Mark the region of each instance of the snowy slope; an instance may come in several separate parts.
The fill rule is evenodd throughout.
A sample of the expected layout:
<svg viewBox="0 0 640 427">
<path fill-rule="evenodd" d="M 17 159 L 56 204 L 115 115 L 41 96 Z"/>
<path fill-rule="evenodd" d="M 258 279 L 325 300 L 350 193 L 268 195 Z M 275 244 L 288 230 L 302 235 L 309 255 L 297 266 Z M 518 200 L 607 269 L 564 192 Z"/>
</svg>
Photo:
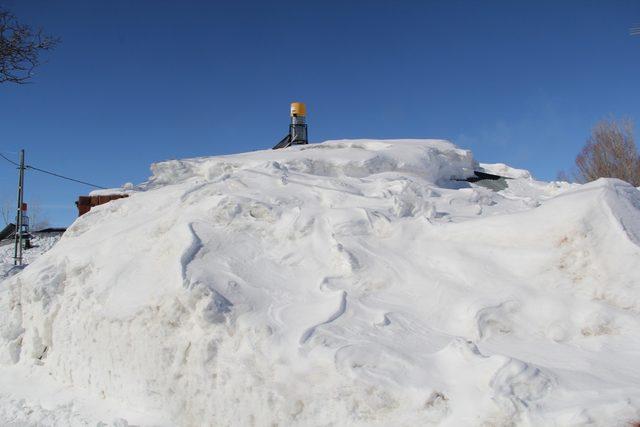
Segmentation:
<svg viewBox="0 0 640 427">
<path fill-rule="evenodd" d="M 23 251 L 23 261 L 25 264 L 29 264 L 53 247 L 59 240 L 59 235 L 35 234 L 31 239 L 32 248 Z M 22 268 L 14 267 L 14 245 L 12 239 L 6 239 L 0 243 L 0 280 L 2 280 L 6 277 L 16 273 Z"/>
<path fill-rule="evenodd" d="M 534 181 L 527 172 L 500 165 L 478 165 L 469 152 L 436 140 L 353 140 L 219 157 L 155 163 L 149 182 L 126 190 L 132 196 L 104 205 L 79 218 L 55 247 L 0 287 L 0 375 L 55 391 L 57 400 L 0 385 L 0 420 L 33 423 L 128 422 L 171 425 L 511 425 L 622 425 L 640 418 L 640 191 L 619 180 L 600 180 L 584 186 Z M 512 177 L 506 190 L 498 192 L 451 179 L 467 177 L 477 167 Z"/>
</svg>

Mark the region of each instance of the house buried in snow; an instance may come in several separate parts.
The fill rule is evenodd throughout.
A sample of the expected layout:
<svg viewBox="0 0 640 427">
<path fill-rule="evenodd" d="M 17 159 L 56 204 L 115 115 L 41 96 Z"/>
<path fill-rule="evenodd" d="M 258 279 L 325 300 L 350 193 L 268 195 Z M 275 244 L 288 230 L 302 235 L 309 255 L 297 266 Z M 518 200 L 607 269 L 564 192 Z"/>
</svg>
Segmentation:
<svg viewBox="0 0 640 427">
<path fill-rule="evenodd" d="M 86 196 L 79 196 L 78 200 L 75 203 L 78 209 L 78 216 L 81 216 L 90 211 L 93 207 L 101 205 L 117 199 L 129 197 L 125 194 L 112 194 L 110 195 Z"/>
</svg>

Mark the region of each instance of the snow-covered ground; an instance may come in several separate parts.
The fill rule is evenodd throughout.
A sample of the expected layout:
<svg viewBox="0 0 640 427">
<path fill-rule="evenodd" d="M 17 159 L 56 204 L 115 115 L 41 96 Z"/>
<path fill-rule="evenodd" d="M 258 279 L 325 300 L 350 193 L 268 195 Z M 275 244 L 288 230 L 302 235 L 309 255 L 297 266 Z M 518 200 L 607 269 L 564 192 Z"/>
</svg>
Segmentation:
<svg viewBox="0 0 640 427">
<path fill-rule="evenodd" d="M 344 140 L 280 150 L 158 163 L 149 182 L 125 189 L 132 197 L 109 202 L 78 219 L 54 248 L 0 284 L 0 423 L 25 425 L 70 424 L 217 425 L 444 425 L 583 425 L 622 426 L 640 417 L 640 191 L 621 181 L 606 178 L 586 185 L 537 182 L 527 172 L 502 165 L 477 165 L 470 152 L 436 140 Z M 507 189 L 499 192 L 458 181 L 479 168 L 511 177 Z"/>
<path fill-rule="evenodd" d="M 56 234 L 49 235 L 43 234 L 36 234 L 31 240 L 32 248 L 23 251 L 23 260 L 24 264 L 29 264 L 53 247 L 57 242 L 59 240 L 60 236 Z M 14 245 L 11 239 L 0 242 L 0 281 L 20 271 L 21 267 L 14 267 Z"/>
</svg>

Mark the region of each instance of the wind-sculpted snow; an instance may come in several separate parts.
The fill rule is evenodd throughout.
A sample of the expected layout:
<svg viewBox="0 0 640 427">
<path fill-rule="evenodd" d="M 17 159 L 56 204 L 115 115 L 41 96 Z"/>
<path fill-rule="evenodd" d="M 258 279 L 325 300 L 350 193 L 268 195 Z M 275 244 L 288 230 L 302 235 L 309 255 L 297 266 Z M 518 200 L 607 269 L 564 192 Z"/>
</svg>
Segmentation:
<svg viewBox="0 0 640 427">
<path fill-rule="evenodd" d="M 54 403 L 0 386 L 0 420 L 25 423 L 78 424 L 98 422 L 180 425 L 446 425 L 621 425 L 640 418 L 640 268 L 640 191 L 618 180 L 600 180 L 584 186 L 534 181 L 527 172 L 502 165 L 477 164 L 470 153 L 444 141 L 422 140 L 372 141 L 335 141 L 283 150 L 165 162 L 154 165 L 149 182 L 122 190 L 131 196 L 96 208 L 76 221 L 57 245 L 21 272 L 0 283 L 0 361 L 11 378 L 52 381 L 69 396 Z M 458 181 L 479 168 L 511 177 L 507 189 L 498 192 Z M 99 407 L 94 415 L 70 408 Z"/>
<path fill-rule="evenodd" d="M 458 149 L 447 141 L 431 140 L 427 146 L 420 140 L 392 140 L 382 141 L 360 140 L 342 140 L 297 147 L 286 150 L 277 150 L 252 153 L 220 157 L 169 161 L 155 164 L 151 167 L 154 175 L 148 184 L 154 185 L 163 185 L 203 179 L 209 181 L 224 180 L 239 172 L 253 169 L 297 173 L 322 177 L 350 177 L 363 178 L 386 172 L 404 173 L 412 175 L 420 175 L 423 179 L 433 182 L 443 179 L 470 177 L 476 165 L 469 151 Z"/>
</svg>

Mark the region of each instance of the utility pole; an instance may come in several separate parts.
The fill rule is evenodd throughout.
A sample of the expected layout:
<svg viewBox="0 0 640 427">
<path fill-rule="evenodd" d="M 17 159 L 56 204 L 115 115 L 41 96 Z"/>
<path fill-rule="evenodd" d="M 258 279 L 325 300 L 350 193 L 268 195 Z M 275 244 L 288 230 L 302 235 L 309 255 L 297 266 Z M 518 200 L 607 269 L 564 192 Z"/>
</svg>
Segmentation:
<svg viewBox="0 0 640 427">
<path fill-rule="evenodd" d="M 24 178 L 25 162 L 24 164 L 25 155 L 24 148 L 20 152 L 19 179 L 18 188 L 17 205 L 15 238 L 14 259 L 14 265 L 18 266 L 22 265 L 22 253 L 23 249 L 22 244 L 22 232 L 23 214 L 22 210 L 23 206 L 24 186 Z"/>
</svg>

